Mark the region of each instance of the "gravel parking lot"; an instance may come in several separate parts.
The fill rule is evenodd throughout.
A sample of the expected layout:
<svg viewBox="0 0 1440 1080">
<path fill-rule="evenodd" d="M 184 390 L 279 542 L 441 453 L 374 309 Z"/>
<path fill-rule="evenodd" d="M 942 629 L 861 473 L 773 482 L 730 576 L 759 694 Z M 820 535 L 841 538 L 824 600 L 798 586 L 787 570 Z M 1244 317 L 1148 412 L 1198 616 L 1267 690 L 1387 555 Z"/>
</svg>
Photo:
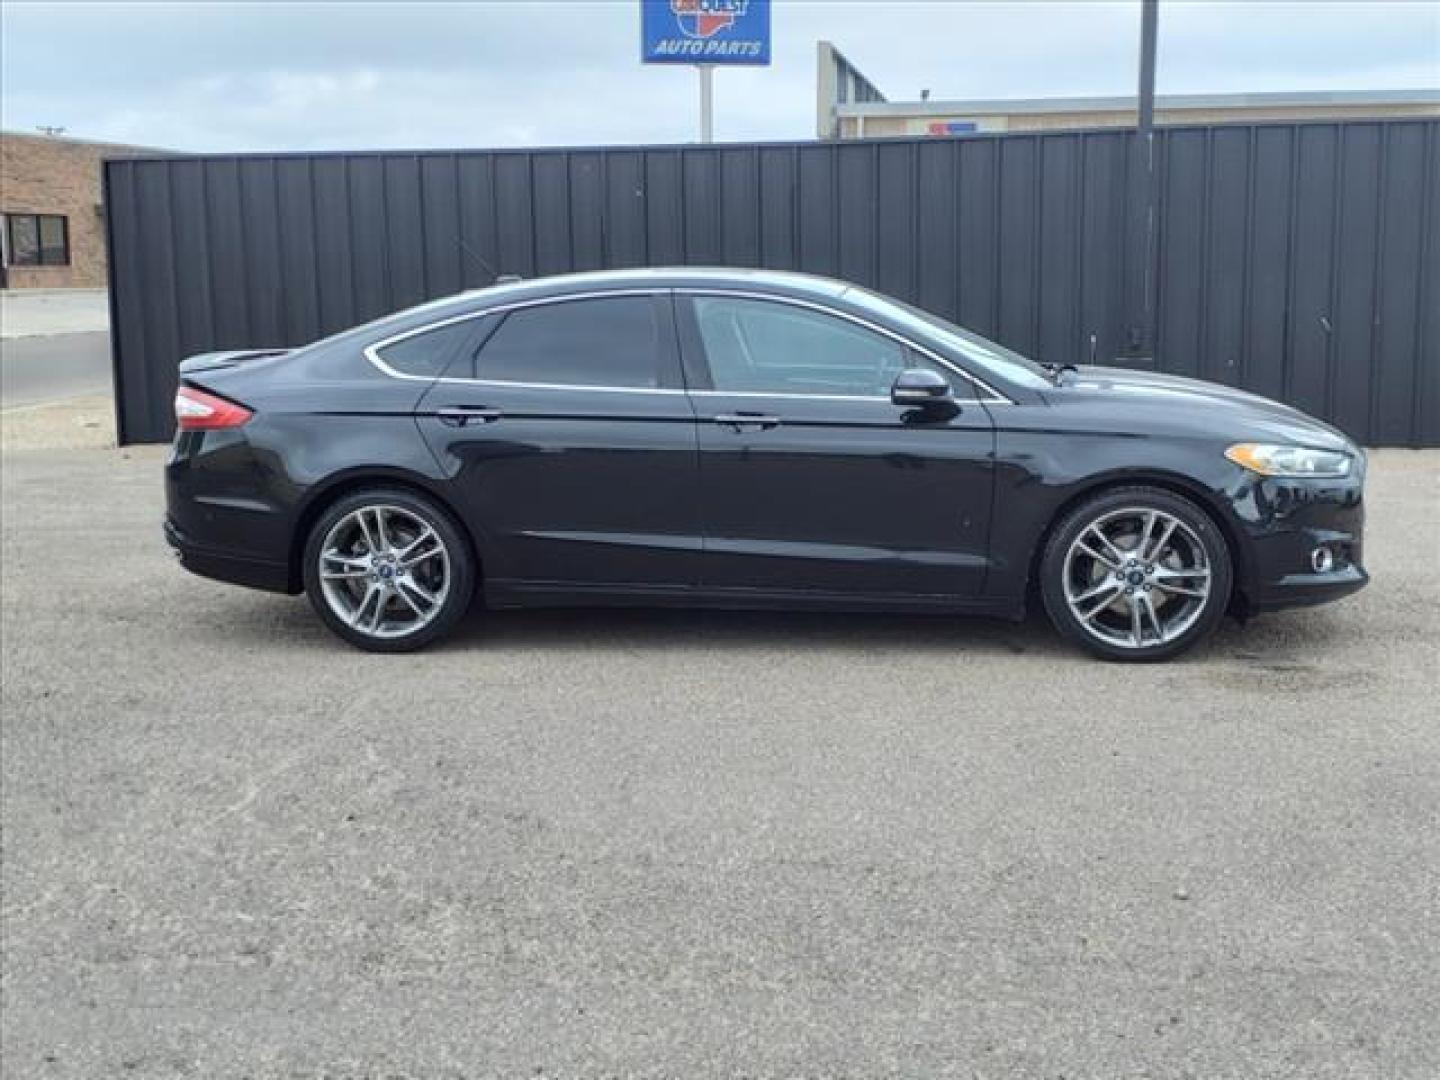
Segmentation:
<svg viewBox="0 0 1440 1080">
<path fill-rule="evenodd" d="M 1368 557 L 1376 582 L 1350 602 L 1228 627 L 1188 662 L 1141 668 L 1097 664 L 1063 647 L 1046 626 L 941 619 L 631 612 L 511 614 L 475 619 L 449 643 L 419 656 L 377 657 L 350 651 L 325 632 L 303 601 L 243 591 L 185 575 L 161 542 L 160 450 L 7 448 L 3 479 L 3 1048 L 6 1077 L 917 1076 L 1091 1078 L 1435 1077 L 1440 1074 L 1440 750 L 1440 452 L 1381 451 L 1373 456 Z"/>
</svg>

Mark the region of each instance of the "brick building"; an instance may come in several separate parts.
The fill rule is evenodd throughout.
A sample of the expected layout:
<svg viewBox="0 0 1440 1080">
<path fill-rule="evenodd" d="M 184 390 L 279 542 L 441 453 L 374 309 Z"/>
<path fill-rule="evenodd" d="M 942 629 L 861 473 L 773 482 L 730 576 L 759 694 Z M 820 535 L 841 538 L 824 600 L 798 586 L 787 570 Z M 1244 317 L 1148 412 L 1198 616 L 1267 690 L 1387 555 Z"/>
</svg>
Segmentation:
<svg viewBox="0 0 1440 1080">
<path fill-rule="evenodd" d="M 104 158 L 156 152 L 142 148 L 40 135 L 0 132 L 0 288 L 103 288 L 106 284 L 104 221 L 101 188 L 101 163 Z"/>
</svg>

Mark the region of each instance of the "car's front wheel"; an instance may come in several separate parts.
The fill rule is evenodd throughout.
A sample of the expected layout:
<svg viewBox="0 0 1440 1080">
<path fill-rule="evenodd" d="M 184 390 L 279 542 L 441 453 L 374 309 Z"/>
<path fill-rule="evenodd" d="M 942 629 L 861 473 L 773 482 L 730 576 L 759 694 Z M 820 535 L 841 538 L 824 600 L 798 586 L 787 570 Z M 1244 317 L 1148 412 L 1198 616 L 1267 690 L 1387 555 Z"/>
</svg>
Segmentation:
<svg viewBox="0 0 1440 1080">
<path fill-rule="evenodd" d="M 338 635 L 362 649 L 384 652 L 401 652 L 419 648 L 449 631 L 469 607 L 474 588 L 474 567 L 469 545 L 451 516 L 432 500 L 403 489 L 377 488 L 348 494 L 326 509 L 312 527 L 304 553 L 304 583 L 309 599 L 322 620 Z"/>
<path fill-rule="evenodd" d="M 1223 616 L 1231 592 L 1232 566 L 1227 544 L 1209 515 L 1191 501 L 1164 489 L 1136 486 L 1111 490 L 1090 498 L 1065 516 L 1053 531 L 1041 560 L 1042 590 L 1046 609 L 1060 633 L 1105 659 L 1136 661 L 1164 660 L 1187 650 L 1213 630 Z"/>
</svg>

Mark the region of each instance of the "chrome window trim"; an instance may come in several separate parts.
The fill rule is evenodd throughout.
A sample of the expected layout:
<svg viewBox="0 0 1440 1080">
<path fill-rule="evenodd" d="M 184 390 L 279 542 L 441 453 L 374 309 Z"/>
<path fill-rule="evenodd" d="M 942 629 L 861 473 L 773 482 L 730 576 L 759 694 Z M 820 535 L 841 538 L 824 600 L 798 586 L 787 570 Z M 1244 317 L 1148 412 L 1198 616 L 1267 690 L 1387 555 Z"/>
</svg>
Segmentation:
<svg viewBox="0 0 1440 1080">
<path fill-rule="evenodd" d="M 891 403 L 891 399 L 884 395 L 848 395 L 809 393 L 748 391 L 726 391 L 701 389 L 688 391 L 692 396 L 711 397 L 773 398 L 832 401 L 858 401 Z"/>
<path fill-rule="evenodd" d="M 631 296 L 655 296 L 669 293 L 668 288 L 639 288 L 601 290 L 520 300 L 495 305 L 479 311 L 468 312 L 404 331 L 366 346 L 362 351 L 369 362 L 384 374 L 397 379 L 426 382 L 470 385 L 475 384 L 527 388 L 592 390 L 604 392 L 682 394 L 685 390 L 668 388 L 620 387 L 596 385 L 548 383 L 533 383 L 458 377 L 435 377 L 414 375 L 396 371 L 379 356 L 380 350 L 413 337 L 464 321 L 478 319 L 519 309 L 589 299 Z"/>
<path fill-rule="evenodd" d="M 442 319 L 392 335 L 364 347 L 362 353 L 375 368 L 391 378 L 437 384 L 480 385 L 529 389 L 579 390 L 613 393 L 794 398 L 816 400 L 889 401 L 887 395 L 840 395 L 725 391 L 523 382 L 460 377 L 433 377 L 403 373 L 388 365 L 379 354 L 382 349 L 405 340 L 455 324 L 525 308 L 583 300 L 628 296 L 691 295 L 730 297 L 780 303 L 811 310 L 845 320 L 893 340 L 935 362 L 990 396 L 975 399 L 987 405 L 1014 405 L 1013 401 L 990 385 L 928 348 L 897 332 L 859 316 L 820 303 L 789 296 L 720 286 L 661 287 L 606 289 L 512 301 Z"/>
<path fill-rule="evenodd" d="M 625 394 L 668 395 L 683 395 L 688 392 L 682 389 L 663 387 L 625 387 L 577 384 L 553 383 L 539 383 L 454 377 L 450 378 L 442 377 L 428 381 L 438 384 L 457 384 L 505 388 L 584 391 Z"/>
<path fill-rule="evenodd" d="M 675 294 L 733 297 L 781 303 L 812 310 L 850 322 L 889 338 L 925 356 L 991 396 L 977 399 L 987 404 L 1015 404 L 1010 399 L 977 377 L 960 368 L 928 347 L 919 344 L 904 335 L 859 316 L 822 304 L 794 297 L 729 288 L 723 286 L 699 287 L 674 287 Z M 752 392 L 708 391 L 742 396 L 806 397 L 823 399 L 866 400 L 890 400 L 886 395 L 853 397 L 847 396 Z"/>
</svg>

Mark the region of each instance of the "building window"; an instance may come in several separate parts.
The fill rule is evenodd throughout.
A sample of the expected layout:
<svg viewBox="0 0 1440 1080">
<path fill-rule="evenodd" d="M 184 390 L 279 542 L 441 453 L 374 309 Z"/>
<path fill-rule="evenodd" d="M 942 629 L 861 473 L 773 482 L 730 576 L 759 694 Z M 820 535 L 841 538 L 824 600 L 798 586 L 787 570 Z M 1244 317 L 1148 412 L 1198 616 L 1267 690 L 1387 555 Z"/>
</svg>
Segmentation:
<svg viewBox="0 0 1440 1080">
<path fill-rule="evenodd" d="M 58 215 L 6 214 L 8 264 L 14 266 L 61 266 L 70 264 L 67 217 Z"/>
</svg>

